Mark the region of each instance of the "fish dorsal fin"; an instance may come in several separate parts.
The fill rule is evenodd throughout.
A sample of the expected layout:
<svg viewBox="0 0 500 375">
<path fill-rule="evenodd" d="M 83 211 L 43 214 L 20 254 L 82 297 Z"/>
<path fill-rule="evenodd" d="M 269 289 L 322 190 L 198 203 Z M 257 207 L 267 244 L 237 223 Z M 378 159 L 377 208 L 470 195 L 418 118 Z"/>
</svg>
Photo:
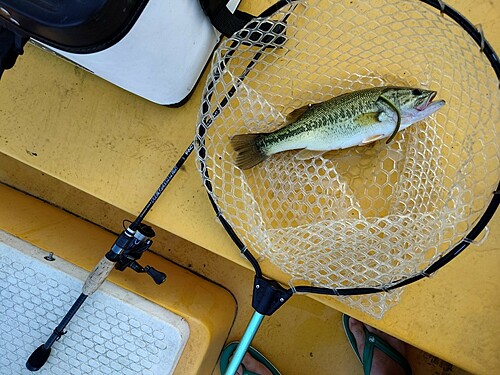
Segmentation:
<svg viewBox="0 0 500 375">
<path fill-rule="evenodd" d="M 312 104 L 309 104 L 302 107 L 298 108 L 294 110 L 286 116 L 286 123 L 289 124 L 295 122 L 301 117 L 308 111 L 312 108 Z"/>
<path fill-rule="evenodd" d="M 370 113 L 365 113 L 360 115 L 355 118 L 355 120 L 359 125 L 368 126 L 376 124 L 380 122 L 380 112 L 368 112 Z"/>
<path fill-rule="evenodd" d="M 296 154 L 295 157 L 298 160 L 307 160 L 319 157 L 319 156 L 323 155 L 326 151 L 319 151 L 313 150 L 303 149 Z"/>
</svg>

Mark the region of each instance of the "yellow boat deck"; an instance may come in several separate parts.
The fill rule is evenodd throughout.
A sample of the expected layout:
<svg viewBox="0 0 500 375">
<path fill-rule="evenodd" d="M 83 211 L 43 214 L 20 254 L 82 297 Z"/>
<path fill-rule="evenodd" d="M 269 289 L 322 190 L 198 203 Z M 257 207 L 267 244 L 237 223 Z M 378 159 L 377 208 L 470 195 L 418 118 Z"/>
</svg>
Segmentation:
<svg viewBox="0 0 500 375">
<path fill-rule="evenodd" d="M 115 236 L 102 228 L 103 226 L 117 232 L 121 230 L 122 218 L 133 219 L 131 215 L 2 154 L 0 163 L 13 173 L 0 175 L 3 181 L 16 184 L 18 188 L 49 199 L 57 205 L 64 204 L 63 210 L 0 183 L 0 229 L 12 234 L 90 271 L 113 242 Z M 252 344 L 266 355 L 284 374 L 362 374 L 361 367 L 347 341 L 341 322 L 341 312 L 309 297 L 297 295 L 293 297 L 271 317 L 265 318 Z M 222 315 L 215 324 L 222 325 L 221 318 L 232 324 L 227 343 L 240 339 L 252 314 L 251 299 L 254 273 L 250 270 L 159 228 L 155 226 L 156 236 L 152 251 L 227 288 L 237 300 L 237 312 L 235 320 L 233 301 L 218 298 L 227 305 L 218 307 L 211 306 L 205 299 L 218 297 L 208 291 L 204 301 L 190 301 L 198 310 L 212 307 L 206 312 Z M 211 368 L 209 364 L 215 365 L 221 346 L 212 348 L 203 361 L 195 357 L 206 344 L 213 331 L 195 319 L 188 319 L 193 338 L 188 341 L 186 359 L 180 361 L 176 375 L 219 373 L 218 367 Z M 169 301 L 165 299 L 165 289 L 160 290 L 145 276 L 135 274 L 129 270 L 123 273 L 115 271 L 109 276 L 111 281 L 163 306 L 169 306 Z M 408 356 L 415 375 L 438 374 L 466 375 L 470 373 L 409 345 Z M 176 282 L 175 271 L 160 259 L 149 257 L 142 261 L 168 273 L 166 284 Z M 83 216 L 95 225 L 74 214 Z M 184 304 L 176 302 L 177 307 Z M 220 338 L 214 341 L 220 343 Z"/>
<path fill-rule="evenodd" d="M 0 228 L 43 248 L 50 248 L 62 238 L 61 249 L 72 247 L 70 239 L 59 234 L 68 229 L 75 233 L 84 229 L 86 234 L 77 238 L 81 241 L 103 235 L 101 246 L 90 249 L 85 257 L 69 251 L 68 256 L 74 263 L 89 270 L 108 249 L 110 238 L 100 226 L 117 233 L 122 230 L 122 220 L 135 217 L 192 139 L 204 78 L 200 82 L 190 100 L 181 108 L 166 108 L 148 102 L 29 45 L 14 69 L 5 73 L 0 85 L 0 181 L 7 185 L 0 185 Z M 483 244 L 471 247 L 432 278 L 407 287 L 400 302 L 379 321 L 347 307 L 334 298 L 299 295 L 293 297 L 273 315 L 265 319 L 253 342 L 284 374 L 361 374 L 361 368 L 345 337 L 341 323 L 341 312 L 346 312 L 411 344 L 409 355 L 415 374 L 491 374 L 500 372 L 497 344 L 500 332 L 498 288 L 500 284 L 498 273 L 500 234 L 500 219 L 498 213 L 491 223 L 489 236 Z M 217 222 L 191 156 L 147 218 L 157 231 L 154 252 L 227 288 L 237 298 L 237 316 L 226 342 L 239 339 L 252 313 L 251 298 L 254 273 Z M 456 0 L 448 2 L 475 23 L 482 23 L 486 36 L 496 50 L 500 50 L 500 6 L 487 1 Z M 262 265 L 267 276 L 282 281 L 284 277 L 265 260 Z M 257 14 L 268 2 L 244 2 L 243 6 Z M 111 280 L 131 289 L 122 273 L 113 272 Z M 145 293 L 146 298 L 154 300 L 158 297 L 152 285 Z M 6 186 L 8 185 L 33 196 L 27 196 Z M 42 204 L 35 196 L 55 205 Z M 72 213 L 94 224 L 75 218 Z M 213 348 L 218 353 L 223 347 Z"/>
</svg>

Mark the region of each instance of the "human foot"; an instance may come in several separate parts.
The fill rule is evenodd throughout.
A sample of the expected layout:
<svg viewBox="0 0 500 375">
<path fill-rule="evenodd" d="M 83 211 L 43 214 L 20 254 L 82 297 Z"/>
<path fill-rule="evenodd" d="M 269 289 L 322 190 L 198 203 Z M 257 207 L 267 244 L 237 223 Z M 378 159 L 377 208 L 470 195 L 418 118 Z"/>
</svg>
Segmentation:
<svg viewBox="0 0 500 375">
<path fill-rule="evenodd" d="M 257 360 L 253 357 L 247 352 L 242 360 L 242 365 L 240 365 L 235 375 L 244 375 L 243 369 L 249 371 L 258 375 L 272 375 L 271 371 L 263 364 Z"/>
<path fill-rule="evenodd" d="M 265 356 L 252 346 L 249 346 L 236 372 L 237 375 L 279 375 L 281 374 Z M 225 347 L 221 354 L 220 365 L 221 374 L 225 374 L 230 365 L 233 356 L 238 346 L 238 342 L 232 342 Z"/>
<path fill-rule="evenodd" d="M 369 355 L 365 351 L 367 330 L 369 335 L 368 340 L 373 344 L 377 341 L 374 348 L 370 374 L 373 375 L 398 375 L 411 374 L 411 369 L 403 367 L 408 366 L 406 360 L 394 357 L 399 357 L 396 353 L 391 357 L 389 354 L 390 350 L 381 351 L 378 345 L 382 345 L 387 344 L 400 354 L 404 359 L 406 354 L 406 344 L 403 342 L 385 333 L 352 318 L 345 317 L 349 319 L 348 324 L 350 330 L 356 342 L 358 352 L 363 362 L 370 359 L 364 357 Z"/>
</svg>

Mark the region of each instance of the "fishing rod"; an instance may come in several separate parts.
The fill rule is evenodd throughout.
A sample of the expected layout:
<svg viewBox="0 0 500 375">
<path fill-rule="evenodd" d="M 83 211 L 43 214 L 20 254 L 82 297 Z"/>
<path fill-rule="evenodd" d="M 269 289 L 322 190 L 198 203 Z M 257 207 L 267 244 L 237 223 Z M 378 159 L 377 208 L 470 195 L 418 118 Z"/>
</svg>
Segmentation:
<svg viewBox="0 0 500 375">
<path fill-rule="evenodd" d="M 100 287 L 114 267 L 121 271 L 130 266 L 135 272 L 144 272 L 151 276 L 156 283 L 160 284 L 165 281 L 166 275 L 150 266 L 142 267 L 135 261 L 153 244 L 151 239 L 155 234 L 152 228 L 142 223 L 143 220 L 194 149 L 195 140 L 187 148 L 135 220 L 120 234 L 110 249 L 100 261 L 89 275 L 83 285 L 82 292 L 46 342 L 38 347 L 30 356 L 26 363 L 27 370 L 38 371 L 46 362 L 50 355 L 52 345 L 66 333 L 64 329 L 88 297 Z M 207 127 L 212 123 L 213 118 L 217 117 L 237 90 L 234 86 L 212 114 L 212 119 L 204 111 L 203 121 Z M 256 62 L 251 62 L 240 78 L 244 78 Z M 215 79 L 207 84 L 210 89 L 220 78 L 219 74 L 215 74 Z M 224 67 L 215 68 L 216 72 Z M 210 100 L 211 94 L 205 100 Z M 233 54 L 230 52 L 228 57 Z"/>
<path fill-rule="evenodd" d="M 110 249 L 103 257 L 88 276 L 83 285 L 81 294 L 73 304 L 67 313 L 44 344 L 35 349 L 26 362 L 27 369 L 31 371 L 38 371 L 46 362 L 50 356 L 52 345 L 66 333 L 65 328 L 89 296 L 93 294 L 103 283 L 114 267 L 120 271 L 130 268 L 139 273 L 147 273 L 158 286 L 165 281 L 167 276 L 162 272 L 157 270 L 150 266 L 142 267 L 137 261 L 153 242 L 151 238 L 155 236 L 154 230 L 142 222 L 145 217 L 194 149 L 194 143 L 191 143 L 135 220 L 119 235 Z"/>
<path fill-rule="evenodd" d="M 138 272 L 146 272 L 158 285 L 166 281 L 166 275 L 150 266 L 142 267 L 136 261 L 152 244 L 152 238 L 155 234 L 152 228 L 142 223 L 143 220 L 187 159 L 194 149 L 195 143 L 200 138 L 196 138 L 187 148 L 135 220 L 120 234 L 110 249 L 100 261 L 86 279 L 82 288 L 82 292 L 46 342 L 38 347 L 30 356 L 25 364 L 29 371 L 38 371 L 46 362 L 50 355 L 52 345 L 66 333 L 65 328 L 88 297 L 100 287 L 114 267 L 121 271 L 129 267 Z M 220 79 L 226 64 L 236 49 L 229 50 L 221 65 L 214 68 L 214 78 L 206 84 L 207 93 L 202 104 L 202 121 L 207 128 L 211 125 L 213 121 L 227 105 L 230 98 L 237 92 L 237 87 L 244 79 L 260 58 L 263 49 L 268 48 L 265 39 L 262 43 L 253 43 L 261 49 L 256 53 L 255 58 L 250 60 L 246 68 L 239 78 L 238 83 L 234 83 L 224 98 L 210 116 L 207 112 L 208 106 L 212 96 L 211 90 Z M 285 28 L 281 23 L 266 22 L 268 23 L 257 24 L 253 27 L 263 27 L 262 33 L 272 31 L 279 35 L 275 41 L 279 45 L 286 43 Z M 262 13 L 259 17 L 267 16 L 283 5 L 288 4 L 291 0 L 281 0 Z M 233 42 L 232 49 L 236 46 Z"/>
</svg>

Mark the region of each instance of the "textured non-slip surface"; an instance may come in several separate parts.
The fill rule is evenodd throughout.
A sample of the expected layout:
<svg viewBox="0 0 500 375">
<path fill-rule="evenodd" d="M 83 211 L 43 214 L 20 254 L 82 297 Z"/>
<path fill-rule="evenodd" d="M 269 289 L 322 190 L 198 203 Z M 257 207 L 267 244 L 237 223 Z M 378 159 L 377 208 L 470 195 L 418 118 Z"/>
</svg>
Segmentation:
<svg viewBox="0 0 500 375">
<path fill-rule="evenodd" d="M 53 345 L 51 357 L 38 374 L 168 374 L 173 372 L 189 334 L 187 323 L 176 315 L 112 284 L 106 282 L 101 289 L 90 296 L 67 327 L 67 333 Z M 87 273 L 57 257 L 52 263 L 44 260 L 45 253 L 22 242 L 11 238 L 0 232 L 0 339 L 0 374 L 30 374 L 24 364 L 34 349 L 44 343 L 81 292 L 82 282 Z M 10 245 L 3 243 L 6 238 Z M 11 243 L 21 245 L 12 247 Z"/>
</svg>

